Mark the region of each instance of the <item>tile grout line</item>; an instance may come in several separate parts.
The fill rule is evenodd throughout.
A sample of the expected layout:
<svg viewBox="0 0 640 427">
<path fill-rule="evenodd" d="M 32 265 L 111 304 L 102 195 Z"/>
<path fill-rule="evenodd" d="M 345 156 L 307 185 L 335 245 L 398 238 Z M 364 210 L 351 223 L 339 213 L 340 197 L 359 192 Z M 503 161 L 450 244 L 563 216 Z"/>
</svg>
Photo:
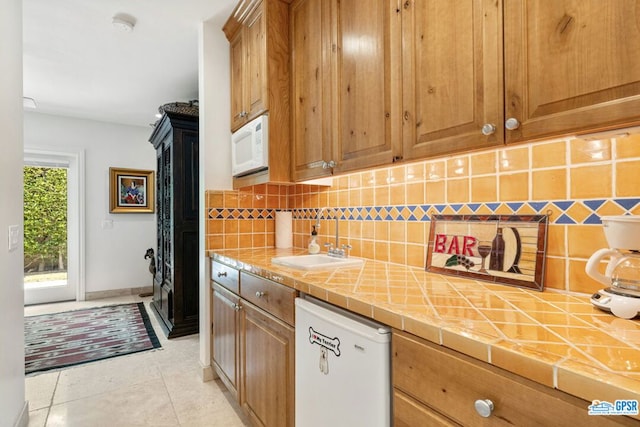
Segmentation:
<svg viewBox="0 0 640 427">
<path fill-rule="evenodd" d="M 53 405 L 55 395 L 58 388 L 58 386 L 60 378 L 60 371 L 59 371 L 57 372 L 56 373 L 56 380 L 53 392 L 52 392 L 49 404 L 47 408 L 47 413 L 46 413 L 44 426 L 46 426 L 48 422 L 48 419 L 50 415 L 51 409 Z"/>
<path fill-rule="evenodd" d="M 171 405 L 171 408 L 178 424 L 178 426 L 182 426 L 182 424 L 178 416 L 174 403 L 173 398 L 172 398 L 167 385 L 164 374 L 162 370 L 158 369 L 164 388 Z"/>
</svg>

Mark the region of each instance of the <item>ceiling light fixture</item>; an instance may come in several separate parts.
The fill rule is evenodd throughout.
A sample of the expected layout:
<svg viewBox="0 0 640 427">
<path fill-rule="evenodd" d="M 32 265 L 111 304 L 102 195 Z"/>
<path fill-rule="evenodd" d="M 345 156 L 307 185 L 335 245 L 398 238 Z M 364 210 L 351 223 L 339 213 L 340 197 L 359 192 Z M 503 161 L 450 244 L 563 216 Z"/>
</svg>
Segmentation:
<svg viewBox="0 0 640 427">
<path fill-rule="evenodd" d="M 37 107 L 36 103 L 34 99 L 29 97 L 23 97 L 23 108 L 32 109 L 36 109 Z"/>
<path fill-rule="evenodd" d="M 132 32 L 136 23 L 136 19 L 129 15 L 121 13 L 117 13 L 119 14 L 114 15 L 112 19 L 112 24 L 114 27 L 122 32 Z"/>
</svg>

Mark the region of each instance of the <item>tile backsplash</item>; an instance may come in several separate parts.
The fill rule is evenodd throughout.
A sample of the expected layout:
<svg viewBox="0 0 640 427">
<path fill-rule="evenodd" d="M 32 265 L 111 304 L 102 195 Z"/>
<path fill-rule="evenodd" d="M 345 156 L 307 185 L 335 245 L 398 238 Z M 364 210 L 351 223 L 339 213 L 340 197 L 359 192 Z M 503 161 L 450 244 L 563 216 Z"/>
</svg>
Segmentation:
<svg viewBox="0 0 640 427">
<path fill-rule="evenodd" d="M 224 249 L 274 246 L 275 210 L 293 210 L 294 247 L 306 248 L 319 208 L 327 207 L 320 220 L 319 243 L 334 242 L 335 228 L 334 211 L 338 212 L 340 243 L 350 243 L 353 256 L 424 268 L 431 215 L 436 213 L 455 214 L 549 214 L 549 225 L 545 287 L 592 294 L 603 286 L 584 274 L 585 261 L 595 250 L 607 246 L 599 219 L 603 215 L 640 214 L 640 134 L 620 138 L 590 141 L 578 139 L 548 141 L 495 149 L 352 173 L 334 178 L 332 187 L 302 184 L 290 185 L 260 185 L 237 191 L 207 191 L 207 249 Z"/>
</svg>

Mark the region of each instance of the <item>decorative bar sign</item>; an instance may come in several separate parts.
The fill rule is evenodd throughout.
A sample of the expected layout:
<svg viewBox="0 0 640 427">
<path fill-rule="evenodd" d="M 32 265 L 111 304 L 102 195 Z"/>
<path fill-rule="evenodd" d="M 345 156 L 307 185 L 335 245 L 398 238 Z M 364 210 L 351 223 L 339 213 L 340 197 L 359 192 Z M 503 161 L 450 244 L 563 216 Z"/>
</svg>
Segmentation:
<svg viewBox="0 0 640 427">
<path fill-rule="evenodd" d="M 432 215 L 426 263 L 426 270 L 431 272 L 466 277 L 501 284 L 543 290 L 544 273 L 548 217 L 544 215 Z"/>
</svg>

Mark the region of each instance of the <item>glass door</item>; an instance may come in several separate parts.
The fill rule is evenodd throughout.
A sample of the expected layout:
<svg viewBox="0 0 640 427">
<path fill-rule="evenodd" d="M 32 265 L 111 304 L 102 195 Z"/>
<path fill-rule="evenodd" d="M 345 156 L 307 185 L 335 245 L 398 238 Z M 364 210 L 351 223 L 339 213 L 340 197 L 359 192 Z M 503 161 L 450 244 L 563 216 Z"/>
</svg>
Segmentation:
<svg viewBox="0 0 640 427">
<path fill-rule="evenodd" d="M 77 245 L 72 239 L 75 235 L 77 216 L 73 213 L 76 196 L 74 191 L 76 174 L 72 169 L 73 162 L 63 156 L 47 156 L 25 155 L 24 176 L 24 283 L 25 305 L 72 300 L 76 299 L 78 286 Z"/>
</svg>

